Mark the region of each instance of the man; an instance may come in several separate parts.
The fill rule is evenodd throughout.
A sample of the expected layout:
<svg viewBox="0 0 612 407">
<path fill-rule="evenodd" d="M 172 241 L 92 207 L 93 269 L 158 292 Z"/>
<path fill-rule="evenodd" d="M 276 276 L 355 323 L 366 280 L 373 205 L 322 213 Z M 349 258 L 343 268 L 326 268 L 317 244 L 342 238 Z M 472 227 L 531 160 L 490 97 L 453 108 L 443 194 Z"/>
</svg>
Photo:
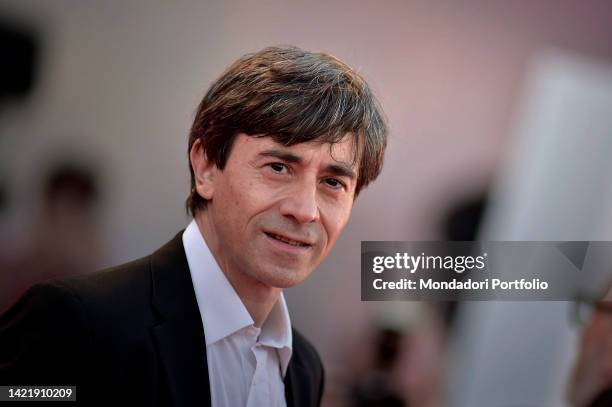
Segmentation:
<svg viewBox="0 0 612 407">
<path fill-rule="evenodd" d="M 326 256 L 349 219 L 352 205 L 360 190 L 376 178 L 381 169 L 387 131 L 383 116 L 367 84 L 350 68 L 332 56 L 307 52 L 296 48 L 268 48 L 237 60 L 211 87 L 199 106 L 189 138 L 189 153 L 192 189 L 186 205 L 195 218 L 188 227 L 151 256 L 93 275 L 56 281 L 34 287 L 0 321 L 0 384 L 76 385 L 79 402 L 108 405 L 119 400 L 136 405 L 311 406 L 320 404 L 324 380 L 323 368 L 316 350 L 291 325 L 281 289 L 302 282 Z"/>
</svg>

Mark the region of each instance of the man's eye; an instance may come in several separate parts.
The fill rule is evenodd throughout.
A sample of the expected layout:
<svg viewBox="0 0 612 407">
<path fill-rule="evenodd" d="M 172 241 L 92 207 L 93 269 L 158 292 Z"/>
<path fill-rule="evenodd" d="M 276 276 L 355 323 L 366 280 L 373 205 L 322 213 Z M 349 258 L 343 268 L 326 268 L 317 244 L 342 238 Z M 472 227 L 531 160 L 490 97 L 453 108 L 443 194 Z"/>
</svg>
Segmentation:
<svg viewBox="0 0 612 407">
<path fill-rule="evenodd" d="M 285 164 L 276 162 L 274 163 L 269 164 L 270 167 L 274 172 L 281 173 L 288 168 L 287 167 Z"/>
<path fill-rule="evenodd" d="M 340 180 L 333 178 L 326 178 L 324 181 L 327 185 L 335 189 L 344 187 L 344 185 Z"/>
</svg>

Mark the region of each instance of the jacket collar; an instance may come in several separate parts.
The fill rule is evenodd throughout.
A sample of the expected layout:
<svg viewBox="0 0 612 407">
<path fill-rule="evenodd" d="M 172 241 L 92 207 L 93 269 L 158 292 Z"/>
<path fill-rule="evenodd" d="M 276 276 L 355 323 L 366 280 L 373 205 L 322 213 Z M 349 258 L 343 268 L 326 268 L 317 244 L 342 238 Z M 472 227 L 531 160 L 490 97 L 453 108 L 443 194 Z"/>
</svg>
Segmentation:
<svg viewBox="0 0 612 407">
<path fill-rule="evenodd" d="M 174 405 L 181 406 L 210 406 L 211 401 L 204 333 L 181 238 L 182 231 L 151 256 L 152 296 L 152 303 L 160 318 L 160 323 L 152 328 L 162 363 L 165 368 L 170 395 Z"/>
</svg>

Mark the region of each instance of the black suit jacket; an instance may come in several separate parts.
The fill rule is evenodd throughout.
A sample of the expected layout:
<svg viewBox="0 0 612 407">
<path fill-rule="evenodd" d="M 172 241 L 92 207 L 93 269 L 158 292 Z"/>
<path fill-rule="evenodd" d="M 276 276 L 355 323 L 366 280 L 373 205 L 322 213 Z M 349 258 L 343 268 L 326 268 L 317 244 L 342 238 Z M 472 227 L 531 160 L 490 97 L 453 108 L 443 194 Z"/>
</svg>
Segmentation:
<svg viewBox="0 0 612 407">
<path fill-rule="evenodd" d="M 113 405 L 121 401 L 141 406 L 210 406 L 210 394 L 204 333 L 180 233 L 150 256 L 102 272 L 52 281 L 34 286 L 6 313 L 0 317 L 0 385 L 77 385 L 77 403 L 84 405 Z M 312 345 L 294 329 L 293 334 L 293 352 L 284 382 L 287 406 L 319 406 L 323 390 L 324 373 L 320 358 Z"/>
</svg>

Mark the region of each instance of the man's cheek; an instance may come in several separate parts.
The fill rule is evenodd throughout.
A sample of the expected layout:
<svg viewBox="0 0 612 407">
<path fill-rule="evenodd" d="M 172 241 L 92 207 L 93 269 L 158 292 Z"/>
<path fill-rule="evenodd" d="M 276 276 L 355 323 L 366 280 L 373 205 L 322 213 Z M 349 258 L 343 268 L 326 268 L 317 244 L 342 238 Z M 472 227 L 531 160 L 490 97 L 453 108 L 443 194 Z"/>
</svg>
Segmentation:
<svg viewBox="0 0 612 407">
<path fill-rule="evenodd" d="M 342 233 L 348 222 L 350 215 L 350 211 L 341 214 L 338 221 L 334 226 L 333 238 L 334 242 L 334 244 L 337 239 Z"/>
</svg>

